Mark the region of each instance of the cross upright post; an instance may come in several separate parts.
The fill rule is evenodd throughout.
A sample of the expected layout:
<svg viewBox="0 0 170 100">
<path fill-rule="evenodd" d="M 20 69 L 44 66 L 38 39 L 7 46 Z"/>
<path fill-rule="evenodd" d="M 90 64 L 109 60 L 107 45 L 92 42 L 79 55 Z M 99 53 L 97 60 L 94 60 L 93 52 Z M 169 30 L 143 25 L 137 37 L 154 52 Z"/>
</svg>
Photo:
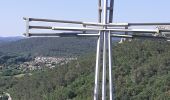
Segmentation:
<svg viewBox="0 0 170 100">
<path fill-rule="evenodd" d="M 106 70 L 107 66 L 106 61 L 107 63 L 107 58 L 108 57 L 110 58 L 108 58 L 109 70 L 109 90 L 110 100 L 113 100 L 113 95 L 112 78 L 112 59 L 110 55 L 111 55 L 111 32 L 105 31 L 101 31 L 99 32 L 100 36 L 99 38 L 98 36 L 97 46 L 96 63 L 95 78 L 94 95 L 94 100 L 98 100 L 98 96 L 99 92 L 98 88 L 99 83 L 97 82 L 99 82 L 100 64 L 101 47 L 103 47 L 103 55 L 102 60 L 103 58 L 102 76 L 102 100 L 105 100 L 106 98 Z M 108 5 L 108 0 L 102 0 L 104 1 L 103 4 L 103 9 L 102 6 L 101 0 L 99 0 L 99 23 L 101 23 L 101 22 L 106 25 L 107 24 L 112 22 L 113 16 L 113 0 L 110 1 L 110 8 Z M 105 29 L 107 29 L 107 26 L 102 27 Z M 103 43 L 103 45 L 101 45 L 101 40 Z M 109 51 L 107 52 L 107 49 Z M 108 55 L 109 56 L 107 56 L 107 54 L 108 53 Z M 103 18 L 102 20 L 100 19 Z M 109 14 L 108 13 L 109 10 Z M 109 15 L 109 19 L 108 18 Z M 108 42 L 107 40 L 108 38 Z"/>
</svg>

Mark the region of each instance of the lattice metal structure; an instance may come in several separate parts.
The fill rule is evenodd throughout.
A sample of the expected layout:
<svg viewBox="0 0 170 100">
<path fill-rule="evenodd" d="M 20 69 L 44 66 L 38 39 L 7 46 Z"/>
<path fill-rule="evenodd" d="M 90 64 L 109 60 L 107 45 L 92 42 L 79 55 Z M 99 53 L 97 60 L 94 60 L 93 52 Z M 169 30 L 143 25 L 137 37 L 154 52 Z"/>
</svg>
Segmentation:
<svg viewBox="0 0 170 100">
<path fill-rule="evenodd" d="M 24 20 L 26 21 L 26 31 L 25 35 L 28 37 L 97 37 L 97 44 L 96 59 L 95 74 L 94 95 L 94 100 L 98 100 L 99 98 L 99 77 L 100 69 L 102 69 L 102 100 L 106 100 L 106 70 L 108 67 L 109 73 L 109 98 L 110 100 L 114 100 L 114 90 L 112 82 L 113 82 L 112 77 L 112 48 L 112 39 L 113 37 L 122 38 L 131 38 L 129 39 L 138 38 L 159 39 L 165 40 L 169 41 L 169 37 L 166 36 L 161 34 L 167 32 L 165 33 L 169 34 L 170 30 L 166 29 L 159 29 L 157 28 L 153 29 L 149 29 L 133 28 L 133 26 L 137 27 L 138 26 L 143 26 L 147 27 L 163 25 L 166 26 L 166 25 L 170 25 L 170 23 L 112 23 L 113 17 L 114 0 L 98 0 L 98 22 L 94 23 L 95 22 L 84 22 L 78 21 L 58 20 L 50 19 L 30 18 L 26 18 L 25 16 Z M 31 25 L 31 22 L 55 23 L 67 24 L 63 27 L 55 26 L 47 26 Z M 31 32 L 32 29 L 37 30 L 52 30 L 56 32 L 49 33 L 45 33 L 39 32 L 41 33 L 35 33 Z M 68 24 L 71 24 L 71 27 L 67 27 Z M 76 25 L 79 25 L 75 27 L 72 27 Z"/>
</svg>

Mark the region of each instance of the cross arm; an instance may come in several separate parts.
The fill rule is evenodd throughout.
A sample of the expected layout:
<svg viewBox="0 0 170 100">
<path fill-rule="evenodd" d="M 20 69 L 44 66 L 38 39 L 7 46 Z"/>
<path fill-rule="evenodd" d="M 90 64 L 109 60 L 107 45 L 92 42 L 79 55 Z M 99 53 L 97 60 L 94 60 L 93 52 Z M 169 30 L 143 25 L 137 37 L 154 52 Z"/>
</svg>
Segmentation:
<svg viewBox="0 0 170 100">
<path fill-rule="evenodd" d="M 30 37 L 97 37 L 101 35 L 97 34 L 93 34 L 89 33 L 85 34 L 81 33 L 75 33 L 70 32 L 66 33 L 30 33 L 26 35 L 27 34 L 23 34 Z M 111 37 L 124 38 L 128 38 L 135 39 L 133 38 L 140 39 L 154 39 L 165 40 L 169 40 L 170 38 L 165 37 L 161 36 L 157 36 L 145 35 L 132 35 L 134 34 L 130 35 L 126 35 L 120 34 L 111 33 Z"/>
<path fill-rule="evenodd" d="M 100 35 L 96 33 L 97 34 L 93 33 L 94 34 L 90 33 L 85 34 L 81 33 L 70 32 L 66 33 L 35 33 L 23 34 L 29 37 L 96 37 L 100 36 Z M 148 39 L 156 39 L 165 40 L 169 40 L 170 38 L 165 37 L 161 36 L 157 36 L 145 35 L 137 35 L 131 34 L 133 35 L 127 35 L 119 34 L 111 33 L 111 37 L 124 38 L 131 38 L 131 39 L 135 38 L 139 39 L 143 38 Z"/>
<path fill-rule="evenodd" d="M 75 33 L 71 32 L 67 32 L 69 33 L 24 33 L 25 36 L 32 37 L 98 37 L 99 35 L 99 34 L 85 33 L 87 34 L 81 33 L 77 33 L 73 32 Z"/>
<path fill-rule="evenodd" d="M 29 29 L 46 29 L 55 30 L 70 31 L 105 31 L 120 32 L 127 32 L 142 33 L 155 33 L 166 32 L 170 32 L 170 30 L 166 30 L 152 29 L 118 29 L 116 28 L 112 29 L 114 28 L 109 29 L 95 28 L 88 28 L 74 27 L 59 27 L 45 26 L 29 26 Z"/>
<path fill-rule="evenodd" d="M 73 31 L 105 31 L 120 32 L 129 32 L 144 33 L 158 33 L 163 31 L 164 32 L 170 32 L 170 30 L 166 30 L 152 29 L 118 29 L 116 28 L 112 29 L 114 28 L 109 29 L 95 28 L 85 28 L 71 27 L 52 27 L 52 30 L 58 30 Z"/>
<path fill-rule="evenodd" d="M 46 22 L 59 23 L 72 24 L 84 25 L 91 26 L 103 26 L 103 24 L 101 23 L 87 22 L 76 21 L 62 20 L 49 19 L 35 18 L 29 18 L 26 17 L 22 18 L 26 21 L 27 20 L 30 22 Z"/>
<path fill-rule="evenodd" d="M 25 17 L 22 19 L 27 20 L 30 22 L 34 21 L 43 22 L 50 22 L 59 23 L 63 23 L 78 24 L 88 25 L 97 26 L 123 26 L 121 27 L 126 26 L 150 26 L 165 25 L 170 25 L 170 22 L 164 23 L 158 23 L 160 22 L 156 23 L 114 23 L 104 24 L 100 23 L 88 22 L 75 21 L 61 20 L 49 19 L 35 18 L 31 18 Z"/>
<path fill-rule="evenodd" d="M 157 22 L 159 23 L 128 23 L 128 26 L 152 26 L 165 25 L 170 25 L 170 22 L 165 23 L 161 23 Z"/>
<path fill-rule="evenodd" d="M 37 18 L 31 18 L 26 17 L 22 18 L 26 21 L 31 22 L 46 22 L 59 23 L 74 24 L 82 25 L 93 26 L 110 26 L 110 27 L 114 26 L 119 27 L 126 26 L 129 24 L 127 23 L 117 23 L 105 24 L 101 23 L 89 22 L 73 21 L 63 20 L 47 19 Z"/>
<path fill-rule="evenodd" d="M 26 36 L 30 37 L 35 36 L 53 36 L 68 37 L 72 36 L 70 37 L 77 36 L 75 37 L 86 36 L 90 36 L 95 37 L 93 36 L 98 36 L 98 32 L 100 31 L 102 32 L 106 31 L 110 31 L 115 33 L 116 32 L 121 32 L 138 33 L 145 33 L 153 35 L 151 34 L 166 32 L 170 32 L 170 30 L 156 29 L 124 29 L 121 27 L 136 26 L 142 26 L 149 25 L 147 26 L 158 25 L 170 25 L 170 23 L 112 23 L 106 24 L 98 23 L 86 22 L 74 21 L 62 20 L 46 19 L 32 18 L 28 18 L 24 17 L 24 19 L 26 22 Z M 33 21 L 44 22 L 65 23 L 76 24 L 82 25 L 82 27 L 62 27 L 44 26 L 33 26 L 28 23 Z M 64 33 L 41 33 L 31 33 L 29 30 L 31 29 L 40 29 L 53 30 L 64 31 Z M 132 34 L 133 35 L 128 35 L 124 36 L 119 34 L 115 35 L 114 33 L 114 37 L 121 37 L 130 38 L 143 37 L 138 35 L 136 36 Z M 84 27 L 84 25 L 85 25 L 94 26 L 92 27 Z M 70 33 L 65 33 L 68 31 L 73 31 Z M 146 36 L 142 36 L 145 37 L 151 38 L 153 37 Z M 105 26 L 109 27 L 105 29 L 104 26 Z M 161 37 L 155 36 L 159 38 Z"/>
</svg>

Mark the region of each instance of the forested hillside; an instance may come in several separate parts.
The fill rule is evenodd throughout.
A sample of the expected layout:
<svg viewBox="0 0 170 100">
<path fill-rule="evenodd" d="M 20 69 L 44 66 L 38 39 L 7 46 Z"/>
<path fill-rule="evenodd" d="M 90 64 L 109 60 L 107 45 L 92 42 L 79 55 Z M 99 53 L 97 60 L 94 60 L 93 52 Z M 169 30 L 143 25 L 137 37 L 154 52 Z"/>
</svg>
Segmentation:
<svg viewBox="0 0 170 100">
<path fill-rule="evenodd" d="M 115 96 L 116 100 L 170 100 L 170 43 L 161 41 L 145 41 L 135 40 L 130 42 L 126 42 L 122 44 L 114 44 L 113 49 L 113 72 L 115 92 Z M 93 93 L 94 79 L 95 57 L 95 53 L 91 53 L 87 55 L 82 57 L 77 60 L 69 63 L 65 65 L 55 67 L 54 69 L 32 72 L 32 74 L 27 74 L 23 77 L 12 77 L 14 76 L 6 77 L 1 77 L 0 86 L 0 90 L 11 94 L 12 100 L 92 100 Z"/>
<path fill-rule="evenodd" d="M 24 39 L 24 37 L 17 36 L 15 37 L 0 37 L 0 45 L 2 45 L 2 44 L 11 42 L 19 40 Z"/>
<path fill-rule="evenodd" d="M 87 53 L 95 50 L 96 46 L 96 42 L 95 38 L 79 38 L 81 39 L 75 38 L 26 38 L 28 39 L 24 39 L 17 41 L 8 43 L 4 45 L 0 46 L 0 52 L 6 53 L 23 54 L 31 54 L 33 56 L 74 56 L 78 56 L 82 54 L 86 54 Z"/>
<path fill-rule="evenodd" d="M 118 100 L 128 100 L 126 99 L 135 100 L 170 100 L 170 43 L 166 42 L 164 42 L 158 41 L 160 42 L 152 41 L 131 41 L 133 42 L 128 42 L 120 45 L 116 45 L 114 48 L 113 52 L 114 62 L 114 72 L 116 91 L 116 96 Z"/>
</svg>

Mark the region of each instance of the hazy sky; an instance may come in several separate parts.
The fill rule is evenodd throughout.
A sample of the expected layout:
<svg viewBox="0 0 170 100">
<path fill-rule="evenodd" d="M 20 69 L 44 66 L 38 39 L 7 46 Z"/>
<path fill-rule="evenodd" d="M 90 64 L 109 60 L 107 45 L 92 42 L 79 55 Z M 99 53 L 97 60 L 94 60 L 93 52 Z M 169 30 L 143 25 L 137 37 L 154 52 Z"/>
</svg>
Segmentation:
<svg viewBox="0 0 170 100">
<path fill-rule="evenodd" d="M 46 18 L 68 20 L 74 20 L 93 21 L 97 21 L 97 8 L 98 0 L 0 0 L 0 31 L 0 36 L 22 36 L 22 33 L 26 32 L 25 31 L 25 24 L 22 18 L 25 16 L 26 17 Z M 115 0 L 115 4 L 114 21 L 117 22 L 170 22 L 170 0 Z"/>
</svg>

